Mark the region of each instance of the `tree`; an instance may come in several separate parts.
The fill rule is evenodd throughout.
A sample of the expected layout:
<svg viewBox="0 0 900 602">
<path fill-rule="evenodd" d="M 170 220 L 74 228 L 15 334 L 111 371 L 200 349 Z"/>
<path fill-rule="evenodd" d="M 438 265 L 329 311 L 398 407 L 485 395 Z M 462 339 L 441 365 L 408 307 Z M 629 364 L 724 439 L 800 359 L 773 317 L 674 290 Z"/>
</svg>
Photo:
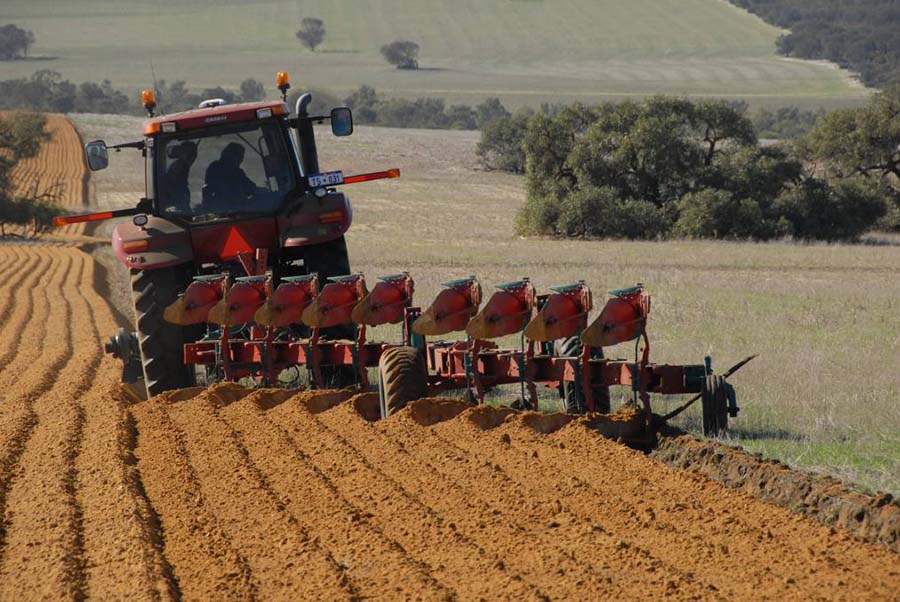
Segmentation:
<svg viewBox="0 0 900 602">
<path fill-rule="evenodd" d="M 35 37 L 33 32 L 25 30 L 13 24 L 8 24 L 0 27 L 0 60 L 11 60 L 27 55 L 29 48 L 35 43 Z"/>
<path fill-rule="evenodd" d="M 716 100 L 714 101 L 701 101 L 695 107 L 695 116 L 703 133 L 703 140 L 707 147 L 704 161 L 706 166 L 711 165 L 716 154 L 722 152 L 722 145 L 727 142 L 744 146 L 754 146 L 758 143 L 752 122 L 744 116 L 744 110 L 726 101 Z"/>
<path fill-rule="evenodd" d="M 856 240 L 886 213 L 884 198 L 873 188 L 872 183 L 859 178 L 839 181 L 833 186 L 823 179 L 808 178 L 800 185 L 788 190 L 777 199 L 775 205 L 786 221 L 790 223 L 792 235 L 796 238 L 806 240 Z"/>
<path fill-rule="evenodd" d="M 475 107 L 477 119 L 478 128 L 483 128 L 491 123 L 504 118 L 510 117 L 510 113 L 503 105 L 499 99 L 495 98 L 489 98 Z"/>
<path fill-rule="evenodd" d="M 314 52 L 316 48 L 322 44 L 326 33 L 323 20 L 317 18 L 307 17 L 302 20 L 301 25 L 301 29 L 296 32 L 296 36 L 303 46 Z"/>
<path fill-rule="evenodd" d="M 263 84 L 252 78 L 243 81 L 240 85 L 240 99 L 244 102 L 255 102 L 263 100 L 266 95 L 265 88 Z"/>
<path fill-rule="evenodd" d="M 534 114 L 533 110 L 525 108 L 518 111 L 513 115 L 491 120 L 482 126 L 481 137 L 476 150 L 483 166 L 490 170 L 497 170 L 520 174 L 525 173 L 526 159 L 524 144 L 524 138 L 530 120 Z"/>
<path fill-rule="evenodd" d="M 24 225 L 30 222 L 34 214 L 32 210 L 37 200 L 33 198 L 17 198 L 11 176 L 13 171 L 20 160 L 35 156 L 49 136 L 45 128 L 47 119 L 44 115 L 29 113 L 16 113 L 0 119 L 0 234 L 4 234 L 3 226 L 7 224 Z"/>
<path fill-rule="evenodd" d="M 362 124 L 374 124 L 377 120 L 377 116 L 378 108 L 381 102 L 375 89 L 367 85 L 363 85 L 344 100 L 345 105 L 352 109 L 355 121 Z"/>
<path fill-rule="evenodd" d="M 386 61 L 399 69 L 412 70 L 418 69 L 418 55 L 420 48 L 417 43 L 410 41 L 399 40 L 382 46 L 381 52 Z"/>
</svg>

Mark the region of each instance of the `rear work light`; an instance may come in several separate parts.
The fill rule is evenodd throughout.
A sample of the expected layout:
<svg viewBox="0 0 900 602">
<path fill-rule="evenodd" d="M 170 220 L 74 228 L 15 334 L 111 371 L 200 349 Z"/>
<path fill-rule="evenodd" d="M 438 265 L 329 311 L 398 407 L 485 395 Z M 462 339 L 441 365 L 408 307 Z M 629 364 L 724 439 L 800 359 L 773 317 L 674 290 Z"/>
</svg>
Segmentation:
<svg viewBox="0 0 900 602">
<path fill-rule="evenodd" d="M 257 110 L 256 113 L 258 119 L 264 119 L 272 117 L 273 113 L 271 108 L 263 108 Z"/>
<path fill-rule="evenodd" d="M 324 224 L 329 223 L 335 223 L 343 221 L 345 215 L 343 211 L 338 210 L 320 214 L 319 219 L 320 223 Z"/>
<path fill-rule="evenodd" d="M 166 122 L 161 124 L 161 131 L 164 133 L 174 133 L 177 128 L 177 124 L 174 122 Z"/>
</svg>

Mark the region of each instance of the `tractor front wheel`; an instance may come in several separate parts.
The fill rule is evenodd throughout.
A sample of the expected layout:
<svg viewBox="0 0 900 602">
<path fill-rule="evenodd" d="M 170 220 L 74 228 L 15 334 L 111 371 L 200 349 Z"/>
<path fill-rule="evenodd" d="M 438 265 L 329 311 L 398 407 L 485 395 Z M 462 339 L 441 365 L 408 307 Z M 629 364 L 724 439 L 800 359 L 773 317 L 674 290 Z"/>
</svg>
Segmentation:
<svg viewBox="0 0 900 602">
<path fill-rule="evenodd" d="M 410 402 L 428 395 L 427 370 L 420 351 L 413 347 L 397 347 L 388 349 L 382 354 L 379 364 L 379 396 L 381 401 L 382 419 L 399 411 Z"/>
<path fill-rule="evenodd" d="M 720 375 L 709 375 L 703 382 L 703 388 L 701 394 L 703 431 L 705 436 L 714 437 L 722 434 L 727 430 L 728 414 L 728 393 L 725 378 Z"/>
<path fill-rule="evenodd" d="M 171 324 L 164 319 L 163 312 L 187 286 L 191 277 L 190 264 L 166 268 L 131 271 L 131 283 L 135 315 L 135 321 L 142 366 L 148 396 L 154 396 L 168 390 L 189 387 L 194 383 L 190 372 L 184 363 L 183 344 L 197 338 L 192 336 L 194 328 Z"/>
</svg>

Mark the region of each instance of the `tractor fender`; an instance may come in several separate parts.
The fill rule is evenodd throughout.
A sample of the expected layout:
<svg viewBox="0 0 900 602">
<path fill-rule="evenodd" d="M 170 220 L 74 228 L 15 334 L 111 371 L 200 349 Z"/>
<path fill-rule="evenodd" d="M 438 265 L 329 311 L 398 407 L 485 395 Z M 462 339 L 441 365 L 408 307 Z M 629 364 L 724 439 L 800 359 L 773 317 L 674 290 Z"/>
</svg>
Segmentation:
<svg viewBox="0 0 900 602">
<path fill-rule="evenodd" d="M 131 221 L 120 223 L 114 228 L 112 236 L 112 246 L 118 260 L 129 268 L 138 269 L 164 268 L 192 261 L 194 256 L 189 232 L 184 228 L 164 218 L 150 215 L 145 226 L 136 226 Z"/>
<path fill-rule="evenodd" d="M 319 244 L 338 239 L 348 231 L 352 222 L 352 207 L 349 197 L 340 192 L 330 191 L 323 197 L 318 198 L 311 194 L 305 196 L 298 209 L 286 215 L 279 217 L 279 230 L 281 234 L 283 247 L 296 247 Z"/>
</svg>

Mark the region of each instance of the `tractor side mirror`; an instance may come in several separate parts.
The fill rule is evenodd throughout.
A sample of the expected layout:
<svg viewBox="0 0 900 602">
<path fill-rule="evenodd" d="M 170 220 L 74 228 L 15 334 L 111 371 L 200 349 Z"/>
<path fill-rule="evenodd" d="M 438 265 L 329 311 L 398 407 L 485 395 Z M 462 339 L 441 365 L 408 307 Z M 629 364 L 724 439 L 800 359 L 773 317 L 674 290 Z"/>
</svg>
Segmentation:
<svg viewBox="0 0 900 602">
<path fill-rule="evenodd" d="M 108 167 L 108 149 L 104 141 L 100 140 L 90 142 L 86 145 L 85 150 L 88 165 L 91 171 L 97 171 L 102 170 Z"/>
<path fill-rule="evenodd" d="M 351 109 L 347 107 L 338 107 L 331 110 L 331 125 L 333 134 L 339 137 L 350 136 L 353 132 L 353 122 Z"/>
</svg>

